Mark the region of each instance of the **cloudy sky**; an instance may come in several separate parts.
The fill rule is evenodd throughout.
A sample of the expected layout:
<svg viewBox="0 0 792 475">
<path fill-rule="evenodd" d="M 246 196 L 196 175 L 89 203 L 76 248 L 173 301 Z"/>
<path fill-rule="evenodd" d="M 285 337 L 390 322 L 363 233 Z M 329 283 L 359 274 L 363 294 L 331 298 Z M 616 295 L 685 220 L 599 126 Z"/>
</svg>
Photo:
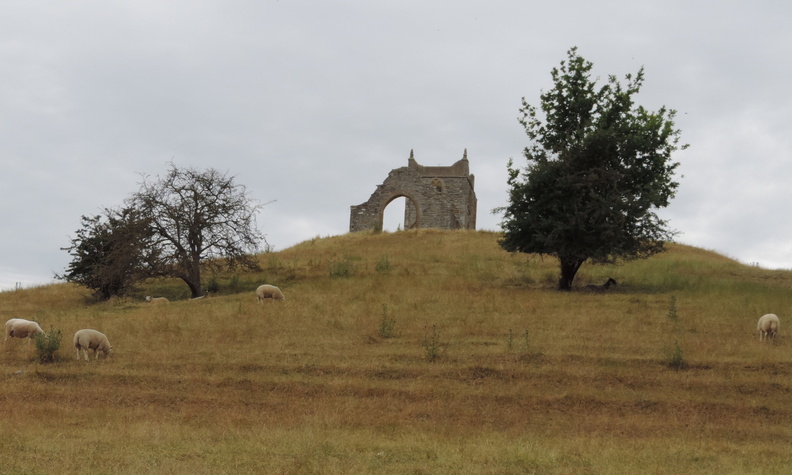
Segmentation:
<svg viewBox="0 0 792 475">
<path fill-rule="evenodd" d="M 0 289 L 50 282 L 71 260 L 64 250 L 85 216 L 119 205 L 137 189 L 142 175 L 164 175 L 171 161 L 179 167 L 216 168 L 236 177 L 254 199 L 268 203 L 257 219 L 271 246 L 280 251 L 307 239 L 345 234 L 348 230 L 350 206 L 364 203 L 392 169 L 405 166 L 411 150 L 422 165 L 451 165 L 467 151 L 476 184 L 479 229 L 499 230 L 500 217 L 490 211 L 507 203 L 506 166 L 509 157 L 520 163 L 527 138 L 517 120 L 521 97 L 537 106 L 541 90 L 551 88 L 550 72 L 574 45 L 603 80 L 612 73 L 621 78 L 645 66 L 646 80 L 637 102 L 654 111 L 663 105 L 678 110 L 677 124 L 689 149 L 678 153 L 680 190 L 670 207 L 661 213 L 680 234 L 677 240 L 770 268 L 792 268 L 792 221 L 787 216 L 792 197 L 792 99 L 788 86 L 792 71 L 792 4 L 778 1 L 682 0 L 613 1 L 561 0 L 553 2 L 445 0 L 349 1 L 264 0 L 88 1 L 58 2 L 32 0 L 0 2 L 0 164 L 0 215 Z"/>
</svg>

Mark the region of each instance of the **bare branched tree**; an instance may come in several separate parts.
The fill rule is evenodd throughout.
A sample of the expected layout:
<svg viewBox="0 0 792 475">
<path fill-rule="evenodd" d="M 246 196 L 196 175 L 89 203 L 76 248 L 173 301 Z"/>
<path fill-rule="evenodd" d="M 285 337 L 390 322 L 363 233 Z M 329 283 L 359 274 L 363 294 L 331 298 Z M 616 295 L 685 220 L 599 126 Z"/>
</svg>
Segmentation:
<svg viewBox="0 0 792 475">
<path fill-rule="evenodd" d="M 245 187 L 234 182 L 234 178 L 211 168 L 201 171 L 189 168 L 179 168 L 172 164 L 166 176 L 153 180 L 144 175 L 139 191 L 129 198 L 128 205 L 148 217 L 154 237 L 153 245 L 156 251 L 150 254 L 148 265 L 152 274 L 179 278 L 187 284 L 193 297 L 203 295 L 201 284 L 201 266 L 207 268 L 235 268 L 256 269 L 258 265 L 254 257 L 265 237 L 258 231 L 255 216 L 263 205 L 249 198 Z"/>
</svg>

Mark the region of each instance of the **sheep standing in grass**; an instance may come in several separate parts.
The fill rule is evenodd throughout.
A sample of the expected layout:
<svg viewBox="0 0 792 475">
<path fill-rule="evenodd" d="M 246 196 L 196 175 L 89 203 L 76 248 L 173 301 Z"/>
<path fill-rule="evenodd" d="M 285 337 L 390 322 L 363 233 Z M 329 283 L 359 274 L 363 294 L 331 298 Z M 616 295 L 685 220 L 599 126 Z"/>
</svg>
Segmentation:
<svg viewBox="0 0 792 475">
<path fill-rule="evenodd" d="M 765 314 L 758 320 L 757 329 L 759 332 L 759 341 L 766 341 L 768 338 L 774 340 L 780 328 L 780 321 L 777 315 L 773 314 Z"/>
<path fill-rule="evenodd" d="M 598 292 L 603 292 L 609 289 L 610 285 L 617 285 L 617 281 L 613 278 L 609 278 L 604 284 L 600 285 L 591 284 L 586 286 L 585 289 L 589 291 Z"/>
<path fill-rule="evenodd" d="M 147 302 L 156 304 L 169 303 L 169 299 L 168 299 L 164 297 L 158 297 L 146 296 L 145 299 Z"/>
<path fill-rule="evenodd" d="M 36 322 L 18 318 L 12 318 L 7 321 L 5 325 L 5 333 L 4 344 L 9 337 L 24 338 L 34 339 L 37 334 L 44 334 L 44 332 Z"/>
<path fill-rule="evenodd" d="M 77 354 L 78 362 L 80 358 L 80 351 L 83 350 L 85 360 L 89 361 L 89 350 L 93 350 L 97 360 L 101 351 L 105 358 L 109 358 L 112 348 L 108 339 L 104 334 L 96 330 L 90 329 L 83 329 L 77 331 L 74 336 L 74 344 Z"/>
<path fill-rule="evenodd" d="M 258 287 L 256 293 L 259 305 L 265 299 L 281 300 L 285 300 L 285 296 L 279 288 L 275 286 L 267 284 L 265 284 Z"/>
<path fill-rule="evenodd" d="M 209 292 L 207 289 L 204 294 L 200 296 L 192 298 L 188 299 L 192 301 L 203 299 L 208 296 Z"/>
</svg>

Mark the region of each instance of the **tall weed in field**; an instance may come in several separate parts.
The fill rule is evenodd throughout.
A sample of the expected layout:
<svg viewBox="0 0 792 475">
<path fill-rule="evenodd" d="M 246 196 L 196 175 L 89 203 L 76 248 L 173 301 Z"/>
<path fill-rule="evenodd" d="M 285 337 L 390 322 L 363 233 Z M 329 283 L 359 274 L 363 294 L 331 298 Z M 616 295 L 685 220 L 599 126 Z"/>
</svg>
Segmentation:
<svg viewBox="0 0 792 475">
<path fill-rule="evenodd" d="M 388 316 L 387 308 L 387 304 L 382 304 L 382 318 L 378 330 L 378 335 L 382 338 L 393 338 L 397 335 L 395 331 L 396 322 L 394 318 Z"/>
<path fill-rule="evenodd" d="M 679 370 L 687 369 L 688 365 L 684 358 L 683 352 L 677 339 L 675 342 L 673 347 L 667 350 L 666 361 L 666 366 L 672 369 Z"/>
<path fill-rule="evenodd" d="M 672 295 L 669 300 L 669 306 L 667 314 L 667 318 L 671 321 L 677 323 L 678 319 L 676 300 L 676 296 Z"/>
<path fill-rule="evenodd" d="M 425 329 L 422 345 L 424 349 L 424 356 L 426 360 L 433 362 L 439 359 L 445 352 L 447 345 L 442 344 L 440 333 L 436 324 L 433 324 L 430 330 L 427 326 Z"/>
<path fill-rule="evenodd" d="M 534 346 L 531 342 L 530 332 L 526 329 L 521 336 L 521 342 L 518 349 L 512 329 L 509 329 L 507 340 L 507 348 L 510 354 L 511 353 L 516 350 L 518 351 L 518 360 L 524 362 L 535 362 L 540 360 L 543 355 L 541 352 L 535 350 Z"/>
<path fill-rule="evenodd" d="M 684 358 L 683 352 L 678 339 L 674 342 L 673 346 L 665 350 L 666 355 L 665 362 L 666 366 L 672 369 L 679 370 L 686 369 L 688 365 Z M 667 314 L 666 316 L 668 320 L 674 324 L 673 333 L 679 333 L 679 317 L 677 309 L 677 300 L 675 295 L 671 295 L 669 299 Z"/>
</svg>

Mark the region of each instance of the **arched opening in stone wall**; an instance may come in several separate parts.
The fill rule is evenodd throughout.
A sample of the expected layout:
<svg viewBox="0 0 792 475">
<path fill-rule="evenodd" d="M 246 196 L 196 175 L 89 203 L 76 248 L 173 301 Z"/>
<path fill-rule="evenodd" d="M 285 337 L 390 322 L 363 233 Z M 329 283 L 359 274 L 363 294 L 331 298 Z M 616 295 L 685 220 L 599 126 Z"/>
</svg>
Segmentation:
<svg viewBox="0 0 792 475">
<path fill-rule="evenodd" d="M 395 232 L 401 230 L 411 229 L 415 227 L 415 222 L 405 223 L 405 210 L 409 203 L 415 204 L 410 198 L 405 195 L 400 195 L 395 197 L 385 205 L 382 215 L 382 231 L 391 232 Z"/>
<path fill-rule="evenodd" d="M 389 232 L 393 232 L 405 229 L 404 221 L 406 201 L 406 197 L 401 196 L 395 199 L 387 205 L 383 213 L 383 218 L 382 231 Z"/>
</svg>

